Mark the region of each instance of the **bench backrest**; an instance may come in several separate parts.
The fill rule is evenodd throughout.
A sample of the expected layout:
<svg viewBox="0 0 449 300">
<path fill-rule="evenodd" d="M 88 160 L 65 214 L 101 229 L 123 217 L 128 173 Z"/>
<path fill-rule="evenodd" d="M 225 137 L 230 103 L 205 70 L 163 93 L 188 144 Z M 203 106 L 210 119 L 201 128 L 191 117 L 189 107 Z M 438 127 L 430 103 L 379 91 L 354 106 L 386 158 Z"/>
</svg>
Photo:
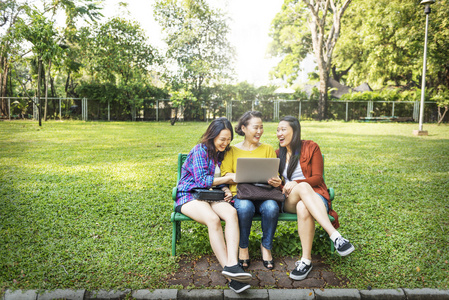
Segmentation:
<svg viewBox="0 0 449 300">
<path fill-rule="evenodd" d="M 187 157 L 187 154 L 178 153 L 178 158 L 177 175 L 177 180 L 176 185 L 178 184 L 180 179 L 181 175 L 182 166 Z"/>
</svg>

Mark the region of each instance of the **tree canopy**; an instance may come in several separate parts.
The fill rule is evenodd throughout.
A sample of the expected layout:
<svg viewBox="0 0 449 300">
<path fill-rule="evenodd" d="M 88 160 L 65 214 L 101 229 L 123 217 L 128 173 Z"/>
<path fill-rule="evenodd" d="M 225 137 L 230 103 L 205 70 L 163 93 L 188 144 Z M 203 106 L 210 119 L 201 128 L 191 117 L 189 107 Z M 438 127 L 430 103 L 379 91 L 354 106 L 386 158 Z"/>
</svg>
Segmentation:
<svg viewBox="0 0 449 300">
<path fill-rule="evenodd" d="M 278 76 L 285 76 L 295 79 L 299 70 L 300 63 L 309 52 L 314 55 L 319 69 L 320 85 L 319 111 L 318 115 L 321 120 L 327 118 L 327 97 L 329 73 L 331 69 L 333 52 L 339 38 L 341 27 L 341 20 L 347 8 L 352 0 L 285 0 L 281 11 L 276 17 L 273 23 L 273 35 L 272 53 L 279 54 L 284 56 L 275 74 Z M 303 31 L 297 34 L 296 31 Z"/>
<path fill-rule="evenodd" d="M 220 10 L 212 8 L 205 0 L 194 1 L 190 0 L 160 0 L 155 3 L 155 18 L 162 27 L 168 47 L 166 54 L 167 64 L 175 64 L 175 80 L 184 88 L 191 91 L 196 98 L 202 100 L 203 87 L 211 83 L 230 78 L 233 72 L 232 65 L 234 58 L 234 49 L 230 44 L 228 40 L 229 27 L 225 16 Z"/>
<path fill-rule="evenodd" d="M 147 43 L 147 38 L 138 24 L 118 17 L 115 17 L 102 24 L 98 24 L 91 28 L 82 28 L 86 38 L 82 42 L 85 47 L 87 56 L 85 66 L 94 77 L 108 82 L 128 84 L 134 80 L 139 80 L 144 75 L 148 73 L 151 66 L 157 62 L 157 50 Z"/>
<path fill-rule="evenodd" d="M 161 26 L 166 48 L 159 49 L 149 44 L 147 34 L 140 24 L 125 14 L 104 19 L 101 8 L 107 2 L 94 0 L 6 0 L 0 2 L 0 114 L 8 114 L 7 97 L 20 96 L 41 96 L 43 91 L 51 97 L 86 97 L 110 103 L 119 119 L 126 119 L 147 100 L 172 98 L 172 108 L 183 107 L 185 121 L 204 118 L 204 108 L 221 109 L 231 101 L 260 100 L 274 99 L 274 86 L 258 87 L 246 82 L 237 83 L 234 79 L 235 51 L 229 40 L 230 28 L 227 14 L 213 6 L 214 2 L 207 0 L 158 0 L 154 2 L 153 16 Z M 380 0 L 284 0 L 283 6 L 272 21 L 270 54 L 281 58 L 280 63 L 271 71 L 272 75 L 291 85 L 296 84 L 303 60 L 313 54 L 318 70 L 312 77 L 319 80 L 319 88 L 307 96 L 309 100 L 319 100 L 318 109 L 313 113 L 320 119 L 332 118 L 332 114 L 327 113 L 330 77 L 342 84 L 355 87 L 367 82 L 381 96 L 392 94 L 381 90 L 405 91 L 409 94 L 419 95 L 422 78 L 425 15 L 419 1 Z M 435 100 L 447 112 L 449 89 L 449 0 L 440 0 L 431 6 L 428 47 L 426 86 L 426 100 Z M 31 105 L 16 103 L 17 110 L 30 112 Z M 305 92 L 298 89 L 292 97 L 306 97 Z M 49 115 L 56 116 L 55 103 L 52 110 Z M 344 99 L 360 99 L 349 95 Z M 119 2 L 125 9 L 127 3 Z M 44 106 L 47 111 L 47 100 Z"/>
<path fill-rule="evenodd" d="M 413 87 L 419 87 L 421 82 L 423 58 L 425 19 L 424 8 L 415 1 L 385 0 L 376 1 L 372 0 L 363 1 L 354 0 L 348 9 L 347 14 L 343 21 L 341 39 L 335 51 L 334 65 L 338 70 L 351 69 L 343 79 L 348 84 L 356 86 L 364 82 L 368 82 L 377 88 L 389 85 Z M 449 44 L 449 9 L 447 0 L 441 0 L 431 6 L 428 47 L 428 83 L 431 88 L 442 84 L 449 86 L 449 49 L 443 45 Z"/>
</svg>

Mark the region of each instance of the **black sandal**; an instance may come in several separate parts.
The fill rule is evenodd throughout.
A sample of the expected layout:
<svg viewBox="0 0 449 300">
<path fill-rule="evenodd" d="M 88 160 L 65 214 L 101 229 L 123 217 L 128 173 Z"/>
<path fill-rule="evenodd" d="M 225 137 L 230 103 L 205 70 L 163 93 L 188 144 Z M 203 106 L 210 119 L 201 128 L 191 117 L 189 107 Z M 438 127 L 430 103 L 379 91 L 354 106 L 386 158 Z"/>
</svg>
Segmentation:
<svg viewBox="0 0 449 300">
<path fill-rule="evenodd" d="M 269 270 L 270 270 L 274 269 L 274 261 L 273 259 L 268 261 L 269 260 L 265 260 L 263 259 L 263 255 L 262 246 L 265 250 L 266 249 L 261 243 L 261 254 L 263 262 L 264 267 L 268 269 Z M 271 267 L 268 266 L 271 265 Z"/>
<path fill-rule="evenodd" d="M 263 260 L 263 263 L 264 267 L 270 270 L 274 269 L 274 260 L 268 261 Z M 271 267 L 268 266 L 271 265 Z"/>
<path fill-rule="evenodd" d="M 239 259 L 239 261 L 238 261 L 240 266 L 245 269 L 249 267 L 251 263 L 251 260 L 249 259 L 242 259 L 244 260 Z M 246 266 L 242 265 L 245 264 L 246 264 Z"/>
</svg>

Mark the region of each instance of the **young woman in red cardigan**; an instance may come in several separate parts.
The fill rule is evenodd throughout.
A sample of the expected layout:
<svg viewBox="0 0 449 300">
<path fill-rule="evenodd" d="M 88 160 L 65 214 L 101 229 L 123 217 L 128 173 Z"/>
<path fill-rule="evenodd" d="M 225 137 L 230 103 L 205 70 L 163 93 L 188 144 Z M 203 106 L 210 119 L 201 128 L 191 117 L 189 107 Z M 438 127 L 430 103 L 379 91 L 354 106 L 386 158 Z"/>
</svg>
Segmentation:
<svg viewBox="0 0 449 300">
<path fill-rule="evenodd" d="M 337 213 L 332 210 L 329 194 L 323 178 L 323 158 L 318 144 L 310 140 L 301 140 L 301 131 L 300 124 L 297 118 L 290 116 L 285 116 L 279 123 L 277 130 L 277 137 L 279 141 L 279 148 L 276 152 L 280 160 L 279 172 L 284 180 L 283 192 L 286 197 L 283 207 L 284 212 L 297 214 L 298 222 L 298 231 L 302 248 L 302 255 L 301 260 L 296 262 L 296 267 L 290 274 L 290 278 L 297 280 L 304 280 L 312 269 L 311 253 L 315 230 L 315 219 L 329 235 L 335 246 L 337 252 L 342 256 L 348 255 L 354 251 L 354 246 L 336 230 L 339 226 Z M 331 224 L 328 214 L 334 217 L 335 221 Z"/>
</svg>

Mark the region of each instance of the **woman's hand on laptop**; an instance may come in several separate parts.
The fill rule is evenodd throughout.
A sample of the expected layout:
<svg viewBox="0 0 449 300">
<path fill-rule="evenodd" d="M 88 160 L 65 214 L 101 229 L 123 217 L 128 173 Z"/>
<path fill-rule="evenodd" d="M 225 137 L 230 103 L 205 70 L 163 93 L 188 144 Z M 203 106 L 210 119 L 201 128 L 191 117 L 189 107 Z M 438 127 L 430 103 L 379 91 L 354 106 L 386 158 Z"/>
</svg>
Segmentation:
<svg viewBox="0 0 449 300">
<path fill-rule="evenodd" d="M 274 187 L 279 187 L 281 185 L 282 181 L 279 177 L 274 177 L 268 180 L 268 184 L 269 184 Z"/>
</svg>

